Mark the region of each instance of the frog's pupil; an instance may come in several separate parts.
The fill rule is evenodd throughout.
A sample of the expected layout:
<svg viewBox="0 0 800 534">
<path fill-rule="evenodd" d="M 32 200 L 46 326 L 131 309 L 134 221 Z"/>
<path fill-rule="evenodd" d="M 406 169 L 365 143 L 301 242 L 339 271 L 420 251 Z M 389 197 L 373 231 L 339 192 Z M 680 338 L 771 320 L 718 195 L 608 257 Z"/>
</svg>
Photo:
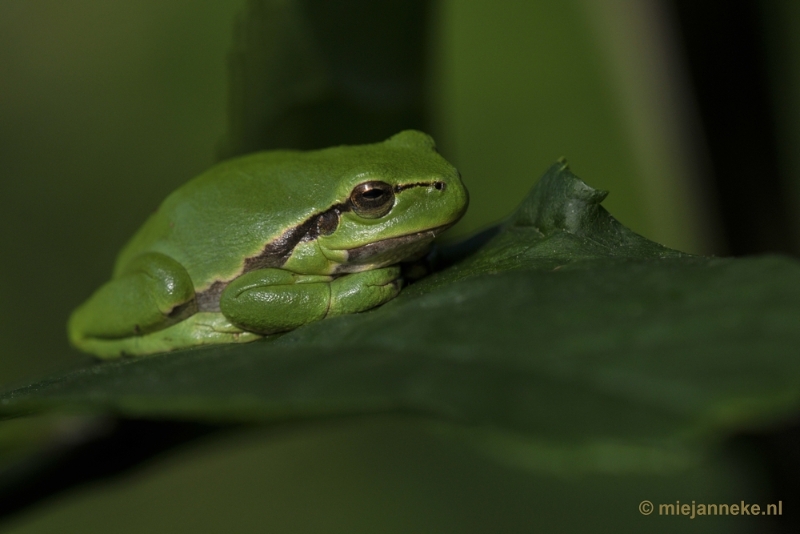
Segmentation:
<svg viewBox="0 0 800 534">
<path fill-rule="evenodd" d="M 366 199 L 372 200 L 377 199 L 385 195 L 385 191 L 375 188 L 377 189 L 372 189 L 364 192 L 363 195 Z"/>
<path fill-rule="evenodd" d="M 394 203 L 394 192 L 392 186 L 384 182 L 376 181 L 371 181 L 362 183 L 355 187 L 351 194 L 350 201 L 350 206 L 358 215 L 368 218 L 376 218 L 384 216 L 391 210 Z"/>
</svg>

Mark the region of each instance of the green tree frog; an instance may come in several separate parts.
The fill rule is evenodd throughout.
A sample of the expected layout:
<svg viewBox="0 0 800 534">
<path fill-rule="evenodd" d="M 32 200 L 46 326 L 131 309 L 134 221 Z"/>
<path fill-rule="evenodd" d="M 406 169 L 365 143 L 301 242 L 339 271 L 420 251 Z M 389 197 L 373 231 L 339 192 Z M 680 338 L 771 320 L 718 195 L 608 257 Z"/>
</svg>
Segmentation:
<svg viewBox="0 0 800 534">
<path fill-rule="evenodd" d="M 323 318 L 368 310 L 395 298 L 402 285 L 399 262 L 417 260 L 426 254 L 435 236 L 455 223 L 467 209 L 468 195 L 455 168 L 436 152 L 433 140 L 422 132 L 407 130 L 377 144 L 336 147 L 312 151 L 273 151 L 251 154 L 216 165 L 170 194 L 118 255 L 112 278 L 71 314 L 67 329 L 73 346 L 104 358 L 148 354 L 207 344 L 247 342 L 292 329 Z"/>
</svg>

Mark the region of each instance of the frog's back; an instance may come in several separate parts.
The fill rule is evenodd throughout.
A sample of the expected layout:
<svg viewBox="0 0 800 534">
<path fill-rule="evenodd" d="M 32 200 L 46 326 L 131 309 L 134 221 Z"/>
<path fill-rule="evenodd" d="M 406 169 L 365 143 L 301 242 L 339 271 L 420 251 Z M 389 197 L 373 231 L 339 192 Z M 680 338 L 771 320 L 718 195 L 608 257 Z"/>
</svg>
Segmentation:
<svg viewBox="0 0 800 534">
<path fill-rule="evenodd" d="M 196 288 L 201 289 L 220 279 L 231 279 L 241 270 L 244 258 L 256 255 L 271 241 L 280 236 L 286 229 L 302 223 L 319 209 L 319 199 L 335 198 L 340 174 L 348 170 L 335 164 L 336 158 L 324 157 L 319 152 L 272 151 L 253 154 L 218 164 L 173 192 L 139 230 L 121 252 L 115 265 L 115 276 L 135 257 L 145 252 L 159 252 L 174 258 L 186 268 Z"/>
<path fill-rule="evenodd" d="M 143 253 L 158 252 L 177 260 L 188 272 L 196 289 L 203 290 L 218 280 L 230 281 L 242 272 L 246 259 L 258 256 L 274 240 L 336 204 L 345 202 L 354 186 L 368 179 L 378 179 L 397 186 L 412 178 L 457 174 L 454 168 L 436 153 L 431 138 L 420 132 L 406 130 L 381 143 L 353 146 L 342 146 L 312 151 L 274 151 L 257 153 L 220 163 L 173 192 L 137 233 L 119 255 L 115 269 L 116 277 L 133 258 Z"/>
</svg>

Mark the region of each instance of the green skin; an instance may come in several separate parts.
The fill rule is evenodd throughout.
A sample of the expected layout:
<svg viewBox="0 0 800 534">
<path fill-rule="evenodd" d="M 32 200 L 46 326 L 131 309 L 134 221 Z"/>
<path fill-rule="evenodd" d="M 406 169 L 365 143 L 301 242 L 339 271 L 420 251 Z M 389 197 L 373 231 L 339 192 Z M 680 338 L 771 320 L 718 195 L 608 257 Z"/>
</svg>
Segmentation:
<svg viewBox="0 0 800 534">
<path fill-rule="evenodd" d="M 71 342 L 78 348 L 104 358 L 150 354 L 201 345 L 252 341 L 327 317 L 364 311 L 387 302 L 399 293 L 401 285 L 399 262 L 422 258 L 439 232 L 455 223 L 466 210 L 469 198 L 456 169 L 436 152 L 433 140 L 424 133 L 408 130 L 377 144 L 335 147 L 316 151 L 275 151 L 258 153 L 221 163 L 173 192 L 120 252 L 111 279 L 74 311 L 67 326 Z"/>
</svg>

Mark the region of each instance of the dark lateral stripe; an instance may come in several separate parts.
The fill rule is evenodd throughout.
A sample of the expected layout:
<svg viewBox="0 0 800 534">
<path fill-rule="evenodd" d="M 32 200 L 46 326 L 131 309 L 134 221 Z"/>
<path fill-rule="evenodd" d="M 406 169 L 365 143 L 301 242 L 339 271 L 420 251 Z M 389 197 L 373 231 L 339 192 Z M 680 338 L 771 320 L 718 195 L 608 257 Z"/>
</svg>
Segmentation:
<svg viewBox="0 0 800 534">
<path fill-rule="evenodd" d="M 427 182 L 418 182 L 406 184 L 398 185 L 394 186 L 394 192 L 399 193 L 408 189 L 419 187 L 428 187 L 432 186 L 438 182 L 436 181 L 429 181 Z"/>
<path fill-rule="evenodd" d="M 287 230 L 281 235 L 266 245 L 259 254 L 245 259 L 242 274 L 259 269 L 270 268 L 279 268 L 283 266 L 299 243 L 314 240 L 321 234 L 326 235 L 333 233 L 338 225 L 338 218 L 341 213 L 351 211 L 352 207 L 349 200 L 342 203 L 337 203 L 324 211 L 313 215 L 298 225 Z M 196 294 L 198 311 L 209 311 L 218 312 L 221 293 L 230 281 L 217 280 L 206 290 Z M 396 194 L 415 187 L 429 187 L 435 185 L 436 181 L 430 181 L 398 185 L 393 188 Z"/>
<path fill-rule="evenodd" d="M 329 234 L 335 230 L 335 226 L 331 227 L 331 214 L 335 215 L 338 223 L 338 215 L 351 209 L 349 203 L 340 203 L 334 205 L 323 212 L 313 215 L 301 224 L 287 230 L 280 236 L 266 245 L 260 254 L 245 259 L 243 273 L 264 268 L 278 268 L 284 265 L 295 248 L 301 242 L 315 240 L 322 232 Z"/>
<path fill-rule="evenodd" d="M 341 213 L 351 211 L 352 207 L 349 200 L 335 204 L 323 212 L 313 215 L 301 224 L 289 229 L 276 239 L 266 245 L 261 253 L 255 256 L 245 259 L 243 272 L 264 268 L 278 268 L 284 265 L 295 248 L 300 242 L 314 240 L 322 233 L 328 235 L 334 231 L 336 227 L 329 224 L 332 219 L 331 214 L 335 214 L 337 220 Z M 429 181 L 398 185 L 394 187 L 394 192 L 398 193 L 414 187 L 429 187 L 435 185 L 437 181 Z"/>
<path fill-rule="evenodd" d="M 323 233 L 327 235 L 333 232 L 338 224 L 338 218 L 341 213 L 351 210 L 349 203 L 340 203 L 332 206 L 323 212 L 313 215 L 300 224 L 287 230 L 277 238 L 266 245 L 260 254 L 245 259 L 242 274 L 259 269 L 270 268 L 280 268 L 285 264 L 294 249 L 300 242 L 313 240 Z M 206 290 L 196 294 L 197 303 L 199 311 L 205 311 L 218 312 L 221 293 L 230 281 L 216 280 Z"/>
</svg>

